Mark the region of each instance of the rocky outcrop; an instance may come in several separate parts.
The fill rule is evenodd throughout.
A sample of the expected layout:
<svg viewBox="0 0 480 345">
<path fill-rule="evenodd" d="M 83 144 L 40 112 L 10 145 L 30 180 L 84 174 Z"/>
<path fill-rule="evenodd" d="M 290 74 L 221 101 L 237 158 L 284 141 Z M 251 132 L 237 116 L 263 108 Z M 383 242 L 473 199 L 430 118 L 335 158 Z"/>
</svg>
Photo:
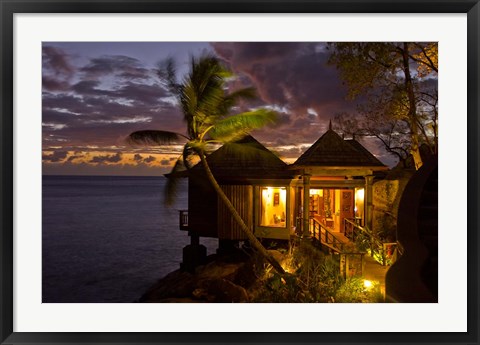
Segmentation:
<svg viewBox="0 0 480 345">
<path fill-rule="evenodd" d="M 247 290 L 255 281 L 256 277 L 254 270 L 254 264 L 248 255 L 225 256 L 212 255 L 208 257 L 208 263 L 202 266 L 197 267 L 194 273 L 180 270 L 174 271 L 158 281 L 140 298 L 138 302 L 145 303 L 159 303 L 183 302 L 187 303 L 204 302 L 218 302 L 222 303 L 241 302 L 250 302 Z"/>
<path fill-rule="evenodd" d="M 199 287 L 194 290 L 191 294 L 196 298 L 202 300 L 206 300 L 209 302 L 248 302 L 249 298 L 248 294 L 245 288 L 234 283 L 226 279 L 214 278 L 216 279 L 207 279 L 199 282 Z"/>
</svg>

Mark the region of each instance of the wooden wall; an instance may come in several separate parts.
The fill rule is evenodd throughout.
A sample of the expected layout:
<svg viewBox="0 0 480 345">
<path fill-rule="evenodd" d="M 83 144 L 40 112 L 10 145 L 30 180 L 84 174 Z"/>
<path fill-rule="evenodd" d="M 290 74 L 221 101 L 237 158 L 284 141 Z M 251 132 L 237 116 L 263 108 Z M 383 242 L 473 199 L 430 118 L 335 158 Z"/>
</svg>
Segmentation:
<svg viewBox="0 0 480 345">
<path fill-rule="evenodd" d="M 223 185 L 221 186 L 225 193 L 239 213 L 242 218 L 249 229 L 253 229 L 253 186 L 249 185 Z M 217 226 L 219 239 L 242 240 L 247 239 L 240 227 L 231 215 L 231 213 L 220 199 L 218 199 L 218 206 L 217 217 L 218 221 Z"/>
</svg>

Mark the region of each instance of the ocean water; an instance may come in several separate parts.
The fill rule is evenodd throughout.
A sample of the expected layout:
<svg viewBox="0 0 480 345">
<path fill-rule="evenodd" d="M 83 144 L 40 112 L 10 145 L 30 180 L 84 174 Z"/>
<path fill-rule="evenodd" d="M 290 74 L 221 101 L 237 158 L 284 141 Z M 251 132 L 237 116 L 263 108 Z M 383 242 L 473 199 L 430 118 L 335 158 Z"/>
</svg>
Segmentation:
<svg viewBox="0 0 480 345">
<path fill-rule="evenodd" d="M 160 278 L 179 267 L 182 255 L 182 248 L 190 242 L 186 232 L 179 230 L 178 210 L 187 208 L 187 181 L 182 181 L 179 186 L 175 204 L 170 207 L 164 205 L 164 188 L 166 180 L 162 177 L 110 177 L 88 176 L 43 176 L 42 209 L 42 303 L 77 303 L 134 302 L 153 284 Z M 202 239 L 202 243 L 206 245 L 209 254 L 215 250 L 218 242 L 214 239 Z"/>
</svg>

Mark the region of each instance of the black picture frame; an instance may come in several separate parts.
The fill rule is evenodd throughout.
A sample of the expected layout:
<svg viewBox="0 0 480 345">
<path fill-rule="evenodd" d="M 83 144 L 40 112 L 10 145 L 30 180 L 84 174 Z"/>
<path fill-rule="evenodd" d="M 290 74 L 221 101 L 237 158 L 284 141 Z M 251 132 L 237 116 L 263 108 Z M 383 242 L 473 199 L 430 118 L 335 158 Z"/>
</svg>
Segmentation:
<svg viewBox="0 0 480 345">
<path fill-rule="evenodd" d="M 197 1 L 191 0 L 123 0 L 118 1 L 98 0 L 69 1 L 63 0 L 0 0 L 1 18 L 1 141 L 0 174 L 2 183 L 0 217 L 2 222 L 0 260 L 1 289 L 0 310 L 1 314 L 0 331 L 1 344 L 199 344 L 262 344 L 266 343 L 297 344 L 419 344 L 423 343 L 438 344 L 478 344 L 479 305 L 478 300 L 478 252 L 479 244 L 478 239 L 479 153 L 479 69 L 479 25 L 480 7 L 479 0 L 332 0 L 201 0 Z M 467 133 L 468 153 L 468 248 L 467 283 L 468 289 L 467 332 L 463 333 L 322 333 L 311 332 L 307 333 L 109 333 L 25 333 L 13 332 L 13 206 L 13 182 L 15 177 L 13 169 L 14 150 L 13 143 L 13 18 L 15 13 L 344 13 L 468 13 L 468 80 L 468 129 Z"/>
</svg>

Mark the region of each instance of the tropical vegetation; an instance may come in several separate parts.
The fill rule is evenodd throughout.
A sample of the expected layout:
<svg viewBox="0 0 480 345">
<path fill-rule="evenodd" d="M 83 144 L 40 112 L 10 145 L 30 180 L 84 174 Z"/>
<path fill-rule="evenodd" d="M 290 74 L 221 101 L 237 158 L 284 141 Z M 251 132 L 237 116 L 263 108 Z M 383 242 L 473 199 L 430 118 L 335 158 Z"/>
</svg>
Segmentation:
<svg viewBox="0 0 480 345">
<path fill-rule="evenodd" d="M 343 42 L 329 44 L 331 50 L 330 63 L 337 68 L 348 90 L 348 97 L 359 100 L 356 114 L 346 113 L 337 114 L 336 122 L 340 130 L 347 134 L 376 138 L 387 151 L 398 158 L 400 162 L 405 162 L 408 157 L 412 155 L 417 169 L 422 165 L 422 154 L 436 154 L 438 143 L 438 90 L 437 86 L 438 70 L 438 43 L 402 42 Z"/>
<path fill-rule="evenodd" d="M 370 303 L 385 302 L 378 282 L 371 282 L 371 286 L 365 287 L 365 279 L 361 276 L 353 276 L 345 278 L 340 272 L 338 256 L 325 254 L 321 251 L 311 242 L 301 241 L 284 254 L 283 266 L 287 268 L 287 274 L 281 275 L 264 270 L 258 270 L 258 275 L 257 291 L 251 292 L 253 302 L 303 303 Z"/>
</svg>

